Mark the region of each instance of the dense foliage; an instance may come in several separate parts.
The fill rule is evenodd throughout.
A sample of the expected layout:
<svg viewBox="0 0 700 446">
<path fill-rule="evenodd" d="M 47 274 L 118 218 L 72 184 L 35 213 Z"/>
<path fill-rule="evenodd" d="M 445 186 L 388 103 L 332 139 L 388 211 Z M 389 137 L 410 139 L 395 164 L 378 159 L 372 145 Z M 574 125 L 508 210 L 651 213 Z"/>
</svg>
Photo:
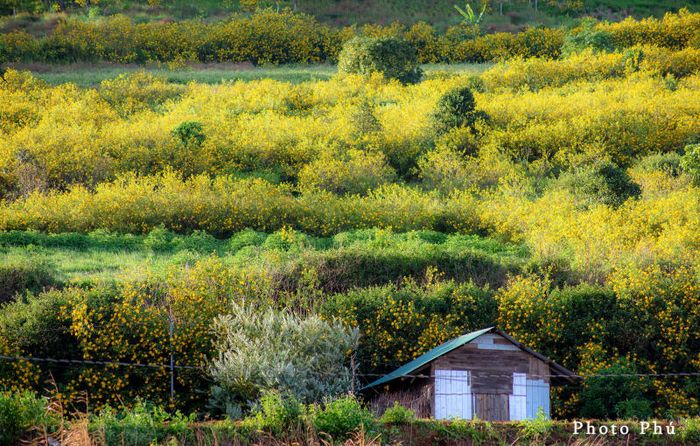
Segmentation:
<svg viewBox="0 0 700 446">
<path fill-rule="evenodd" d="M 357 37 L 345 43 L 339 56 L 338 65 L 339 72 L 346 73 L 368 75 L 374 73 L 382 73 L 386 79 L 396 79 L 404 83 L 414 83 L 419 81 L 422 74 L 419 67 L 415 48 L 405 41 L 390 37 L 381 38 L 363 37 Z"/>
</svg>

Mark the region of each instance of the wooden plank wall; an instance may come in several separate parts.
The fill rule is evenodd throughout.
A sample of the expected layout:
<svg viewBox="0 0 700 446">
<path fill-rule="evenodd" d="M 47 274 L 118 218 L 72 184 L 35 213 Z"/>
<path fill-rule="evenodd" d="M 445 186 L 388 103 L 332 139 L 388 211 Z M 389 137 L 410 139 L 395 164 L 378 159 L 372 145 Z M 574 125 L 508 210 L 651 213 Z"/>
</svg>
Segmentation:
<svg viewBox="0 0 700 446">
<path fill-rule="evenodd" d="M 484 339 L 478 338 L 478 342 L 473 342 L 460 347 L 434 361 L 431 367 L 433 376 L 436 370 L 469 370 L 471 374 L 471 388 L 474 395 L 475 413 L 479 419 L 494 421 L 505 421 L 509 419 L 509 397 L 513 392 L 513 373 L 522 373 L 527 374 L 527 379 L 540 379 L 549 384 L 549 367 L 545 362 L 518 348 L 506 339 L 496 335 L 490 335 Z"/>
<path fill-rule="evenodd" d="M 481 420 L 496 421 L 509 421 L 509 399 L 507 394 L 475 394 L 474 399 L 476 404 L 475 413 L 477 418 Z"/>
<path fill-rule="evenodd" d="M 512 376 L 513 372 L 530 373 L 530 361 L 531 355 L 522 351 L 492 351 L 479 349 L 469 343 L 436 360 L 433 364 L 433 372 L 438 369 L 445 370 L 469 370 L 472 375 L 472 391 L 476 394 L 512 394 Z"/>
<path fill-rule="evenodd" d="M 377 393 L 370 397 L 370 407 L 375 414 L 381 416 L 387 408 L 392 407 L 396 401 L 403 406 L 413 410 L 419 418 L 428 418 L 433 416 L 434 410 L 434 387 L 433 380 L 421 380 L 421 382 L 408 382 L 405 384 L 393 385 L 387 390 Z"/>
</svg>

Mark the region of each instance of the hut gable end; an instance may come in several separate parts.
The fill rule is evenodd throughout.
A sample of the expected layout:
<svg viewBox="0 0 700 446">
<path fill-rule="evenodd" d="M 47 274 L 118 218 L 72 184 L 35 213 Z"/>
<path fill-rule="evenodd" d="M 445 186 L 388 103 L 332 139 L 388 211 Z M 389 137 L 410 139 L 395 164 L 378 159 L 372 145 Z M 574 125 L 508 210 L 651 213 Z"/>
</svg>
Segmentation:
<svg viewBox="0 0 700 446">
<path fill-rule="evenodd" d="M 545 383 L 549 383 L 549 366 L 543 361 L 522 350 L 500 335 L 490 333 L 460 347 L 433 361 L 430 375 L 435 376 L 437 370 L 469 370 L 471 374 L 471 381 L 472 391 L 476 394 L 503 394 L 508 395 L 513 393 L 513 373 L 521 373 L 527 375 L 527 379 L 542 379 Z"/>
</svg>

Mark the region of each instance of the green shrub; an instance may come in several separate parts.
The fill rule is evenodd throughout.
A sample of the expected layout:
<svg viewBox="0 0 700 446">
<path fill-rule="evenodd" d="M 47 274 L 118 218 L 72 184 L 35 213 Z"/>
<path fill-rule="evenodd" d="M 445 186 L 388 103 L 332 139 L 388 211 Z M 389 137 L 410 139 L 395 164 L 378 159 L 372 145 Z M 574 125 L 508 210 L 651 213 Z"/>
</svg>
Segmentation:
<svg viewBox="0 0 700 446">
<path fill-rule="evenodd" d="M 39 292 L 45 288 L 57 286 L 61 283 L 55 277 L 55 272 L 47 265 L 43 263 L 34 261 L 6 262 L 0 266 L 0 304 L 11 301 L 18 293 L 33 292 Z"/>
<path fill-rule="evenodd" d="M 595 27 L 596 23 L 594 20 L 587 20 L 583 22 L 581 27 L 566 35 L 564 40 L 564 44 L 562 48 L 562 54 L 567 55 L 577 53 L 589 48 L 596 52 L 612 52 L 615 48 L 614 36 L 608 31 L 602 30 Z"/>
<path fill-rule="evenodd" d="M 309 248 L 311 244 L 309 237 L 305 234 L 296 230 L 284 228 L 267 236 L 262 246 L 265 250 L 288 251 L 292 250 L 296 251 L 300 251 L 305 248 Z"/>
<path fill-rule="evenodd" d="M 680 438 L 687 444 L 695 444 L 700 443 L 700 418 L 692 418 L 688 419 L 683 419 L 680 430 Z"/>
<path fill-rule="evenodd" d="M 414 411 L 405 407 L 397 402 L 394 402 L 393 406 L 385 410 L 380 419 L 380 422 L 387 424 L 392 424 L 396 425 L 405 424 L 409 424 L 416 421 L 416 415 Z"/>
<path fill-rule="evenodd" d="M 338 322 L 329 322 L 317 316 L 304 317 L 268 309 L 263 309 L 231 303 L 230 313 L 216 319 L 214 325 L 216 355 L 210 369 L 214 382 L 231 397 L 226 402 L 236 401 L 242 404 L 256 400 L 266 391 L 275 391 L 292 396 L 304 402 L 320 401 L 323 397 L 343 393 L 350 389 L 352 376 L 348 364 L 349 354 L 356 348 L 357 331 L 346 328 Z"/>
<path fill-rule="evenodd" d="M 695 184 L 700 186 L 700 144 L 687 145 L 684 150 L 685 152 L 680 162 L 680 166 L 685 173 L 690 176 L 692 180 Z"/>
<path fill-rule="evenodd" d="M 647 389 L 648 383 L 635 376 L 637 369 L 634 363 L 625 358 L 620 358 L 610 366 L 598 371 L 596 375 L 586 379 L 580 396 L 581 406 L 580 415 L 587 418 L 610 419 L 648 419 L 652 414 L 651 402 L 644 395 Z"/>
<path fill-rule="evenodd" d="M 180 124 L 174 129 L 172 131 L 172 135 L 179 140 L 182 145 L 186 147 L 201 147 L 206 138 L 202 124 L 195 121 L 185 121 Z"/>
<path fill-rule="evenodd" d="M 561 184 L 575 196 L 579 205 L 585 207 L 597 204 L 604 204 L 610 206 L 619 206 L 628 199 L 640 195 L 641 191 L 640 187 L 632 181 L 626 171 L 611 163 L 604 162 L 589 166 L 580 168 L 573 172 L 564 174 L 560 179 Z"/>
<path fill-rule="evenodd" d="M 476 103 L 472 92 L 469 87 L 458 87 L 449 91 L 442 96 L 438 102 L 432 117 L 434 128 L 438 134 L 444 133 L 454 128 L 465 127 L 473 127 L 477 119 L 486 119 L 486 115 L 482 112 L 475 111 Z"/>
<path fill-rule="evenodd" d="M 192 234 L 185 236 L 177 236 L 172 239 L 172 243 L 177 250 L 188 250 L 200 253 L 209 254 L 217 251 L 219 244 L 218 240 L 206 232 L 199 230 L 195 230 Z"/>
<path fill-rule="evenodd" d="M 455 189 L 462 189 L 473 182 L 473 175 L 466 162 L 463 156 L 455 151 L 447 148 L 441 148 L 426 153 L 418 162 L 419 176 L 425 189 L 430 190 L 438 190 L 444 193 L 448 193 Z"/>
<path fill-rule="evenodd" d="M 375 427 L 375 420 L 373 414 L 356 399 L 352 396 L 345 396 L 323 404 L 323 408 L 313 410 L 311 416 L 314 427 L 319 434 L 326 434 L 331 436 L 334 441 L 344 440 L 354 433 L 362 429 L 366 432 L 372 431 Z"/>
<path fill-rule="evenodd" d="M 15 393 L 5 392 L 0 392 L 0 445 L 5 446 L 10 446 L 20 444 L 20 439 L 24 436 L 28 434 L 31 429 L 36 428 L 46 428 L 50 433 L 57 425 L 57 421 L 47 409 L 47 401 L 34 395 L 30 392 Z"/>
<path fill-rule="evenodd" d="M 671 177 L 678 177 L 682 172 L 681 166 L 682 160 L 682 156 L 675 152 L 668 153 L 653 154 L 645 157 L 640 160 L 637 165 L 642 171 L 651 172 L 661 172 Z"/>
<path fill-rule="evenodd" d="M 71 294 L 71 289 L 64 291 L 55 290 L 35 295 L 30 294 L 19 300 L 4 305 L 0 314 L 0 344 L 10 346 L 22 355 L 41 357 L 73 358 L 77 353 L 78 348 L 76 342 L 71 336 L 65 322 L 61 320 L 60 313 L 61 307 L 67 305 Z M 12 369 L 7 362 L 0 362 L 0 380 L 11 379 L 10 375 L 6 376 L 1 373 Z M 60 367 L 57 376 L 62 373 Z M 65 368 L 62 372 L 69 372 Z"/>
<path fill-rule="evenodd" d="M 268 432 L 277 435 L 298 431 L 301 427 L 305 413 L 305 406 L 297 399 L 291 395 L 283 395 L 277 392 L 265 392 L 250 417 L 244 419 L 243 424 L 258 430 Z"/>
<path fill-rule="evenodd" d="M 175 234 L 161 226 L 153 228 L 144 239 L 143 243 L 145 247 L 155 252 L 163 252 L 172 250 L 174 247 L 174 242 Z"/>
<path fill-rule="evenodd" d="M 470 283 L 457 284 L 451 281 L 439 282 L 420 286 L 413 281 L 408 281 L 401 287 L 391 285 L 355 289 L 329 297 L 319 311 L 327 317 L 339 316 L 346 324 L 359 327 L 360 335 L 357 358 L 365 373 L 386 373 L 454 337 L 484 327 L 493 325 L 497 317 L 497 304 L 490 289 L 481 289 Z"/>
<path fill-rule="evenodd" d="M 135 406 L 119 412 L 107 406 L 97 415 L 90 418 L 90 430 L 97 433 L 104 438 L 106 444 L 118 444 L 128 446 L 147 446 L 165 441 L 173 438 L 185 442 L 189 432 L 188 425 L 194 421 L 194 415 L 186 416 L 178 411 L 172 414 L 166 412 L 163 408 L 143 402 L 138 402 Z"/>
<path fill-rule="evenodd" d="M 339 72 L 346 73 L 368 75 L 372 73 L 382 73 L 387 79 L 396 79 L 403 83 L 415 83 L 421 79 L 422 71 L 419 66 L 416 51 L 409 42 L 391 37 L 376 38 L 366 37 L 356 37 L 345 44 L 339 56 L 338 68 Z"/>
<path fill-rule="evenodd" d="M 145 71 L 122 74 L 115 78 L 102 81 L 99 90 L 100 94 L 121 116 L 127 116 L 145 110 L 156 110 L 169 100 L 179 97 L 184 90 L 184 86 L 168 83 L 166 79 L 155 76 Z"/>
<path fill-rule="evenodd" d="M 355 136 L 359 139 L 376 133 L 382 130 L 381 124 L 375 113 L 375 105 L 365 98 L 352 112 L 350 121 L 354 129 Z"/>
<path fill-rule="evenodd" d="M 228 246 L 229 250 L 233 252 L 236 252 L 247 246 L 259 246 L 263 244 L 267 238 L 267 234 L 253 230 L 248 228 L 235 234 L 230 238 Z"/>
<path fill-rule="evenodd" d="M 554 423 L 546 417 L 544 410 L 540 407 L 535 418 L 530 420 L 524 420 L 519 423 L 523 438 L 531 441 L 531 444 L 546 444 Z"/>
</svg>

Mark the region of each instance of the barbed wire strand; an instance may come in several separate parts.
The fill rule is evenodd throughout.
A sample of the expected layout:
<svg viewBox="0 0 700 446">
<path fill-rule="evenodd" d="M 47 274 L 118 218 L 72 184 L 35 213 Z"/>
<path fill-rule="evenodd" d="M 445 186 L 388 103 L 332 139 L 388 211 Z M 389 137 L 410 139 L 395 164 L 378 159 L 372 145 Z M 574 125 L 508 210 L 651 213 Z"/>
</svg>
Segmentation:
<svg viewBox="0 0 700 446">
<path fill-rule="evenodd" d="M 126 367 L 136 367 L 158 369 L 171 369 L 171 364 L 165 364 L 138 363 L 119 361 L 80 360 L 74 359 L 44 358 L 24 356 L 14 356 L 0 355 L 0 360 L 11 361 L 22 361 L 54 363 L 58 365 L 79 367 L 84 365 Z M 571 374 L 527 374 L 528 377 L 543 378 L 555 378 L 586 379 L 595 377 L 606 378 L 668 378 L 691 377 L 700 377 L 700 372 L 669 372 L 667 373 L 600 373 L 587 375 Z M 469 382 L 475 377 L 496 378 L 512 378 L 513 374 L 470 371 L 473 377 L 467 378 L 430 374 L 403 374 L 395 378 L 407 378 L 426 379 L 437 378 L 444 381 Z M 179 369 L 204 371 L 207 367 L 201 366 L 176 364 L 172 368 Z M 370 373 L 355 373 L 356 377 L 374 378 L 387 376 L 386 374 Z M 318 374 L 325 374 L 319 370 Z"/>
<path fill-rule="evenodd" d="M 160 369 L 170 369 L 172 365 L 166 364 L 130 363 L 131 362 L 115 361 L 78 360 L 72 359 L 42 358 L 19 356 L 10 356 L 0 355 L 0 360 L 17 361 L 44 362 L 61 364 L 62 365 L 71 365 L 75 366 L 88 365 L 109 366 L 126 367 L 138 367 Z M 180 369 L 196 369 L 203 370 L 204 368 L 200 366 L 184 365 L 175 365 L 171 368 Z"/>
</svg>

